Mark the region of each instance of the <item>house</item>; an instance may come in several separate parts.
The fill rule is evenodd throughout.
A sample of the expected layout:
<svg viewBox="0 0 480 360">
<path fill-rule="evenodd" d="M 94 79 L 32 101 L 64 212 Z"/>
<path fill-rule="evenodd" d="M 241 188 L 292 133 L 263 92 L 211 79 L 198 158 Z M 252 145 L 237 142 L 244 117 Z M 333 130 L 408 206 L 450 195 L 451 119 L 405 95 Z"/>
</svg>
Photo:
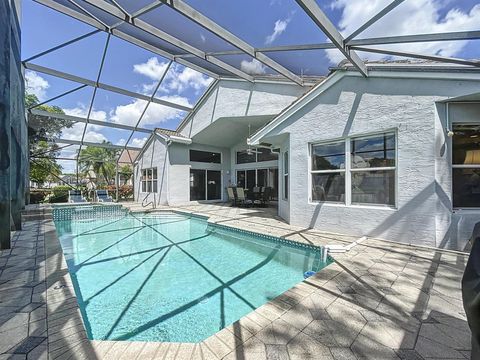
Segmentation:
<svg viewBox="0 0 480 360">
<path fill-rule="evenodd" d="M 125 149 L 121 151 L 121 152 L 118 158 L 119 173 L 118 174 L 118 183 L 122 185 L 126 185 L 130 186 L 133 185 L 132 175 L 133 169 L 133 162 L 137 157 L 140 151 L 129 149 Z M 128 167 L 131 171 L 126 174 L 122 172 L 125 167 Z"/>
<path fill-rule="evenodd" d="M 400 242 L 454 249 L 463 249 L 480 219 L 480 69 L 427 62 L 368 63 L 369 77 L 364 77 L 347 63 L 332 70 L 328 77 L 311 88 L 278 82 L 248 84 L 241 81 L 222 81 L 208 91 L 193 111 L 173 133 L 159 130 L 147 141 L 137 160 L 135 168 L 135 196 L 139 201 L 154 195 L 157 203 L 176 205 L 196 201 L 226 201 L 225 189 L 230 183 L 246 187 L 269 183 L 277 191 L 279 216 L 293 225 L 352 235 L 376 237 Z"/>
</svg>

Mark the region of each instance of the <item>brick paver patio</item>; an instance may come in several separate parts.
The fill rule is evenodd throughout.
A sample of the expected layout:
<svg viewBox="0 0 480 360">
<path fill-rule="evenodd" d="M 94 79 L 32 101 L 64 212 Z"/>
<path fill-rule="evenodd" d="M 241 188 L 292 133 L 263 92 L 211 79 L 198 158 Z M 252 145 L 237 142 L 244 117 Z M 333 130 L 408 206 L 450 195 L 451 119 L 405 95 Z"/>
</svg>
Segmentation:
<svg viewBox="0 0 480 360">
<path fill-rule="evenodd" d="M 467 259 L 467 254 L 398 244 L 376 239 L 368 239 L 346 253 L 334 255 L 336 262 L 199 344 L 139 342 L 95 341 L 88 340 L 65 261 L 55 231 L 54 224 L 48 217 L 36 219 L 31 217 L 24 223 L 24 230 L 14 233 L 12 249 L 0 252 L 0 359 L 243 359 L 470 359 L 470 335 L 461 301 L 460 282 Z M 207 215 L 213 222 L 318 245 L 351 243 L 357 238 L 292 227 L 276 217 L 271 209 L 241 209 L 215 205 L 195 205 L 175 209 Z M 142 208 L 134 205 L 131 210 Z"/>
</svg>

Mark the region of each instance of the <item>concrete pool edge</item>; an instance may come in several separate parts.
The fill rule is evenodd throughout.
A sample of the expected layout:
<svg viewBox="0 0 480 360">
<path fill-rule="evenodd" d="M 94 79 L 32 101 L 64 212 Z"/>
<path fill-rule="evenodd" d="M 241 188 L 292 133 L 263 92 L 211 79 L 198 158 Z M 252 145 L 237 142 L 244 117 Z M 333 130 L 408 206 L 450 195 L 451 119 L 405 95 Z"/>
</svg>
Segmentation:
<svg viewBox="0 0 480 360">
<path fill-rule="evenodd" d="M 83 358 L 87 359 L 100 358 L 107 352 L 111 357 L 115 352 L 120 358 L 128 347 L 131 358 L 143 355 L 145 351 L 151 352 L 155 349 L 155 353 L 162 351 L 163 357 L 172 352 L 176 359 L 182 359 L 182 352 L 189 359 L 220 359 L 229 353 L 280 317 L 303 299 L 340 272 L 333 263 L 312 277 L 297 284 L 285 292 L 199 343 L 136 342 L 132 341 L 114 341 L 92 340 L 88 339 L 83 318 L 77 300 L 73 284 L 53 220 L 47 210 L 43 223 L 45 238 L 46 264 L 46 296 L 48 339 L 48 352 L 51 359 L 62 358 L 67 359 L 75 354 L 75 358 Z M 189 212 L 181 212 L 188 216 Z"/>
</svg>

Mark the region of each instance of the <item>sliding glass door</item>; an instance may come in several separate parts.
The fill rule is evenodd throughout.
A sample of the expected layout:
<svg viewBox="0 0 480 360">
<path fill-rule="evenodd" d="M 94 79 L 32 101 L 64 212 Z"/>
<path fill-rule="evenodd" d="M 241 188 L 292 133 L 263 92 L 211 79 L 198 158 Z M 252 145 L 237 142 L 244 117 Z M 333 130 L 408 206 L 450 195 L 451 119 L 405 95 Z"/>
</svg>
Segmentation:
<svg viewBox="0 0 480 360">
<path fill-rule="evenodd" d="M 190 169 L 190 200 L 193 201 L 201 200 L 205 200 L 206 196 L 206 183 L 205 170 L 198 170 Z"/>
<path fill-rule="evenodd" d="M 207 200 L 221 200 L 222 196 L 221 195 L 221 171 L 212 171 L 208 170 L 207 173 Z"/>
<path fill-rule="evenodd" d="M 221 171 L 205 170 L 190 169 L 190 200 L 193 201 L 216 200 L 221 200 L 222 196 L 221 183 Z"/>
<path fill-rule="evenodd" d="M 236 178 L 237 186 L 247 189 L 253 190 L 254 187 L 260 187 L 271 188 L 272 198 L 274 200 L 276 200 L 278 195 L 278 168 L 262 168 L 264 169 L 237 170 L 236 174 Z"/>
</svg>

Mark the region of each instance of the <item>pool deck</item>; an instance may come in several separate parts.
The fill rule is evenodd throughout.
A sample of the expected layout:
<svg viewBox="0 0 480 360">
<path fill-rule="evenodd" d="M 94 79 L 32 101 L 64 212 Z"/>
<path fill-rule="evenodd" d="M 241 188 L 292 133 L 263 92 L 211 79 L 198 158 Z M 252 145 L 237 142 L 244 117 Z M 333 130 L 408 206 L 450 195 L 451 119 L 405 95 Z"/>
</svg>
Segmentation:
<svg viewBox="0 0 480 360">
<path fill-rule="evenodd" d="M 34 214 L 25 219 L 23 230 L 13 233 L 12 250 L 0 251 L 0 359 L 192 359 L 236 359 L 240 360 L 277 359 L 470 359 L 470 332 L 467 325 L 461 299 L 460 282 L 468 256 L 463 253 L 399 244 L 376 239 L 367 239 L 344 254 L 334 254 L 336 262 L 199 344 L 138 342 L 93 341 L 87 339 L 73 287 L 48 209 L 31 206 Z M 178 208 L 160 208 L 156 210 L 176 210 L 209 216 L 209 221 L 246 230 L 287 238 L 291 240 L 318 245 L 337 244 L 349 244 L 359 238 L 298 228 L 287 224 L 275 215 L 274 209 L 243 209 L 217 205 L 192 205 Z M 144 210 L 138 204 L 128 204 L 132 211 Z"/>
</svg>

